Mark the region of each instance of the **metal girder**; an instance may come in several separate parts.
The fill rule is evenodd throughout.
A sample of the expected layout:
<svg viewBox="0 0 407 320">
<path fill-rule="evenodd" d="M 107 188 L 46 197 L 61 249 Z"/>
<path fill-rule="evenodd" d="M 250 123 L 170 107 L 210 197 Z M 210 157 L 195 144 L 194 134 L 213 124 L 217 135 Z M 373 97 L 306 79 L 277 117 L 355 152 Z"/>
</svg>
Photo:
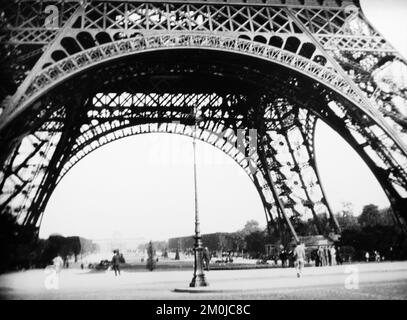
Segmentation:
<svg viewBox="0 0 407 320">
<path fill-rule="evenodd" d="M 139 37 L 118 41 L 89 49 L 62 60 L 44 69 L 29 80 L 25 90 L 18 91 L 15 100 L 15 105 L 11 104 L 9 109 L 5 109 L 0 118 L 0 131 L 9 122 L 36 100 L 59 83 L 78 73 L 98 64 L 136 53 L 146 52 L 163 48 L 171 49 L 194 48 L 217 50 L 242 54 L 270 61 L 302 73 L 331 88 L 353 102 L 371 117 L 381 120 L 380 114 L 369 106 L 363 104 L 364 100 L 354 89 L 352 85 L 333 68 L 319 64 L 299 55 L 271 46 L 246 40 L 216 36 L 208 34 L 164 34 L 147 37 Z"/>
<path fill-rule="evenodd" d="M 382 50 L 394 52 L 393 48 L 386 43 L 381 35 L 373 31 L 367 34 L 350 34 L 348 29 L 349 19 L 353 19 L 359 9 L 350 2 L 343 1 L 341 6 L 329 1 L 320 6 L 317 1 L 303 5 L 298 2 L 283 5 L 282 1 L 245 3 L 241 5 L 228 1 L 207 2 L 203 1 L 179 1 L 175 3 L 168 1 L 92 1 L 73 28 L 80 32 L 85 31 L 90 33 L 104 31 L 111 35 L 128 36 L 135 32 L 178 31 L 236 33 L 253 38 L 262 35 L 267 42 L 275 35 L 281 36 L 286 40 L 287 36 L 295 35 L 301 39 L 301 32 L 296 25 L 283 9 L 288 8 L 295 11 L 297 16 L 319 39 L 327 48 L 362 50 Z M 10 16 L 10 30 L 12 34 L 10 41 L 17 44 L 47 44 L 70 17 L 81 2 L 77 1 L 20 1 L 12 4 L 7 8 Z M 57 22 L 50 27 L 45 23 L 52 12 L 44 11 L 51 6 L 58 12 Z M 354 36 L 346 41 L 342 41 L 349 35 Z"/>
<path fill-rule="evenodd" d="M 317 121 L 317 117 L 313 113 L 303 110 L 299 112 L 299 119 L 298 128 L 300 129 L 303 140 L 303 144 L 305 147 L 309 156 L 308 161 L 308 165 L 312 166 L 312 167 L 317 178 L 316 180 L 319 184 L 320 191 L 322 196 L 321 201 L 327 208 L 331 223 L 332 227 L 337 233 L 341 233 L 341 229 L 328 201 L 323 186 L 320 182 L 321 181 L 319 173 L 315 156 L 315 132 Z"/>
</svg>

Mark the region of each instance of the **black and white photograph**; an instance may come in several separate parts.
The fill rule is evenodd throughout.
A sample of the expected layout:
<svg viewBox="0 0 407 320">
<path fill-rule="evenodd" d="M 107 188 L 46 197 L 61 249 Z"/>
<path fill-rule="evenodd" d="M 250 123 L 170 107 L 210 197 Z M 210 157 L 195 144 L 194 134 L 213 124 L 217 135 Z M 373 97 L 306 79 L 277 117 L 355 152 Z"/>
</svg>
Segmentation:
<svg viewBox="0 0 407 320">
<path fill-rule="evenodd" d="M 156 319 L 191 319 L 199 314 L 202 319 L 258 319 L 255 300 L 407 300 L 407 0 L 0 0 L 0 300 L 109 300 L 156 301 L 147 311 Z M 197 307 L 191 307 L 187 301 L 193 300 Z"/>
</svg>

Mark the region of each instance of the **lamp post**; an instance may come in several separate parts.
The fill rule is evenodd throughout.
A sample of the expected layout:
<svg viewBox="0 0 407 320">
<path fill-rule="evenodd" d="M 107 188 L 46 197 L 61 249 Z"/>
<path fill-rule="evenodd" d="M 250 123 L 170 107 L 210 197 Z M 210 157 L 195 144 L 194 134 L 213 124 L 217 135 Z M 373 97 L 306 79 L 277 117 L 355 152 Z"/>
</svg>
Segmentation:
<svg viewBox="0 0 407 320">
<path fill-rule="evenodd" d="M 203 270 L 203 252 L 202 241 L 200 231 L 200 226 L 198 206 L 198 196 L 197 181 L 196 158 L 196 142 L 197 120 L 197 108 L 195 105 L 194 110 L 194 120 L 193 143 L 193 161 L 194 175 L 194 179 L 195 213 L 195 233 L 194 240 L 195 238 L 194 251 L 194 272 L 190 287 L 203 287 L 209 285 L 206 280 Z"/>
</svg>

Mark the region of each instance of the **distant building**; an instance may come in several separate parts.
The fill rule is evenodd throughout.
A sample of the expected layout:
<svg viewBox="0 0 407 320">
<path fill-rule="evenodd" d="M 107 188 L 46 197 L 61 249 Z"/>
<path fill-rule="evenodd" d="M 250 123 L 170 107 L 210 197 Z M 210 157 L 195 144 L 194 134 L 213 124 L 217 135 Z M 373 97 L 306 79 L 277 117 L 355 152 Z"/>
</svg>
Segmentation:
<svg viewBox="0 0 407 320">
<path fill-rule="evenodd" d="M 124 254 L 129 254 L 137 252 L 138 246 L 141 244 L 146 242 L 146 238 L 119 238 L 101 239 L 97 239 L 91 240 L 99 246 L 99 253 L 111 253 L 112 251 L 117 249 Z"/>
</svg>

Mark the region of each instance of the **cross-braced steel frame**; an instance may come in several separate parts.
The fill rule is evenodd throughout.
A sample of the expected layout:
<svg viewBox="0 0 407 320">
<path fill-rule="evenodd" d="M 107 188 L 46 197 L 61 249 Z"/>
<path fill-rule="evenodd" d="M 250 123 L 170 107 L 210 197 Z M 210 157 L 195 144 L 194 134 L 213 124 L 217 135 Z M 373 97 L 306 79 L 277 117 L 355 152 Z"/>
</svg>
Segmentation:
<svg viewBox="0 0 407 320">
<path fill-rule="evenodd" d="M 18 63 L 15 74 L 18 90 L 3 101 L 0 116 L 0 165 L 0 209 L 17 214 L 21 223 L 39 226 L 43 212 L 54 189 L 64 176 L 78 161 L 97 148 L 121 138 L 142 133 L 164 132 L 192 136 L 193 108 L 200 111 L 198 138 L 224 151 L 244 169 L 258 190 L 270 228 L 281 235 L 288 230 L 297 240 L 296 221 L 307 218 L 314 220 L 315 233 L 324 234 L 340 231 L 320 181 L 315 155 L 315 128 L 318 120 L 324 121 L 342 136 L 358 153 L 375 175 L 389 198 L 399 224 L 404 228 L 407 217 L 407 155 L 406 140 L 407 120 L 403 115 L 407 100 L 407 85 L 388 78 L 388 71 L 395 66 L 406 68 L 406 62 L 365 19 L 357 1 L 278 0 L 180 1 L 92 0 L 39 1 L 19 0 L 4 7 L 8 23 L 3 41 L 14 47 Z M 321 215 L 329 217 L 329 226 L 322 223 Z M 239 132 L 247 138 L 245 144 Z"/>
</svg>

